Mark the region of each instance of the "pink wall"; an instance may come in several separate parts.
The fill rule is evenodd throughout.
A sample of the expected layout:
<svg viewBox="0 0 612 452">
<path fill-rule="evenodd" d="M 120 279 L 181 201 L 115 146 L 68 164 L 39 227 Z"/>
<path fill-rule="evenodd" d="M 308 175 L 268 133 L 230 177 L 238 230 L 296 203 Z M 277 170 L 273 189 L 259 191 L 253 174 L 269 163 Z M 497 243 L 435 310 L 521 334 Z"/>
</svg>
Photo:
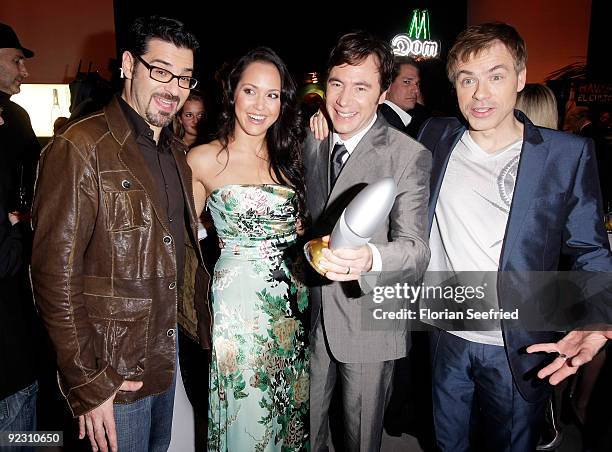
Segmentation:
<svg viewBox="0 0 612 452">
<path fill-rule="evenodd" d="M 566 65 L 576 62 L 586 62 L 591 6 L 591 0 L 513 0 L 509 1 L 483 0 L 468 0 L 467 20 L 469 25 L 492 21 L 502 21 L 513 25 L 525 39 L 528 50 L 527 82 L 543 82 L 549 73 Z"/>
<path fill-rule="evenodd" d="M 113 0 L 53 0 L 49 1 L 31 0 L 0 0 L 0 21 L 11 25 L 16 31 L 23 46 L 32 49 L 35 53 L 35 57 L 29 60 L 27 66 L 31 76 L 25 83 L 64 83 L 74 79 L 80 58 L 83 60 L 82 70 L 87 70 L 88 64 L 92 60 L 92 70 L 98 70 L 104 78 L 109 79 L 108 60 L 115 57 L 115 35 L 113 5 Z"/>
</svg>

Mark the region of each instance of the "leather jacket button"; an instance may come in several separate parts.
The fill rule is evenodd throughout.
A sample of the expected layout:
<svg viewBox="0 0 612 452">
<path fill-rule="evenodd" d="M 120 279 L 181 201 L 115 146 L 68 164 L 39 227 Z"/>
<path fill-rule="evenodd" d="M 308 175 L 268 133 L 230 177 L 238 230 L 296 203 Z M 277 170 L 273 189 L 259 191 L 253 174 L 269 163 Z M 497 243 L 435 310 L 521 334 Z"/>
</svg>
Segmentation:
<svg viewBox="0 0 612 452">
<path fill-rule="evenodd" d="M 127 180 L 123 180 L 121 183 L 122 187 L 125 189 L 129 189 L 131 186 L 131 182 Z"/>
<path fill-rule="evenodd" d="M 173 329 L 168 329 L 166 333 L 167 336 L 169 337 L 173 337 L 175 333 L 175 330 Z"/>
<path fill-rule="evenodd" d="M 168 289 L 175 289 L 176 287 L 176 282 L 171 282 L 173 283 L 170 283 L 168 287 L 170 288 Z"/>
<path fill-rule="evenodd" d="M 172 243 L 172 237 L 170 236 L 164 236 L 163 238 L 163 242 L 168 245 Z"/>
</svg>

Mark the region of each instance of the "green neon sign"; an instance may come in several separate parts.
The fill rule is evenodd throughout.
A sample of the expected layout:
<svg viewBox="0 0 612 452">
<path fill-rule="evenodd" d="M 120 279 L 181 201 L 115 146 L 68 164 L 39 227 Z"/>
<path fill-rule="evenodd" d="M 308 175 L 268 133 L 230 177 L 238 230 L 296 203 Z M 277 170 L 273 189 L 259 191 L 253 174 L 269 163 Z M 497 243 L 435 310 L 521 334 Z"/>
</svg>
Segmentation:
<svg viewBox="0 0 612 452">
<path fill-rule="evenodd" d="M 419 10 L 421 9 L 414 9 L 413 12 L 409 27 L 408 36 L 413 39 L 429 40 L 430 36 L 429 13 L 427 9 Z"/>
</svg>

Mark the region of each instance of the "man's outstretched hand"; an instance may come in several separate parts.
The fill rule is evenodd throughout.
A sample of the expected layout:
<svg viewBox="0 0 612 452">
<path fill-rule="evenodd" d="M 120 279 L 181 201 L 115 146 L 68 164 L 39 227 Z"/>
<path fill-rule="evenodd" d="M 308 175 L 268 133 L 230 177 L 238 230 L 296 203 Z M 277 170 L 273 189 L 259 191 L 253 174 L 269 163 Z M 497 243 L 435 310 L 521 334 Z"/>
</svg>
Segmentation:
<svg viewBox="0 0 612 452">
<path fill-rule="evenodd" d="M 582 330 L 574 330 L 569 333 L 559 341 L 555 343 L 544 343 L 531 345 L 525 350 L 529 353 L 543 352 L 550 353 L 557 353 L 558 355 L 553 362 L 539 371 L 537 375 L 542 379 L 548 378 L 549 384 L 554 385 L 559 383 L 569 376 L 576 373 L 579 367 L 591 361 L 601 348 L 604 346 L 608 339 L 612 339 L 612 326 L 608 325 L 599 325 L 590 329 L 590 331 Z"/>
</svg>

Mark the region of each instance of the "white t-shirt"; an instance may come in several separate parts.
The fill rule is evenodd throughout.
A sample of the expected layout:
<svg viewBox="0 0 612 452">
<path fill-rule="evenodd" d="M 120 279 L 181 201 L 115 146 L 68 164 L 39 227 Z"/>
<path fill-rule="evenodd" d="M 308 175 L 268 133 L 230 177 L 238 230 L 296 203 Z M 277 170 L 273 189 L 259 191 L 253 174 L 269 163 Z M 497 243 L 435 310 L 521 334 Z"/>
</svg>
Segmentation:
<svg viewBox="0 0 612 452">
<path fill-rule="evenodd" d="M 450 157 L 437 202 L 430 237 L 431 258 L 428 271 L 497 271 L 507 222 L 513 195 L 522 144 L 522 139 L 493 154 L 485 152 L 470 136 L 467 130 L 457 144 Z M 494 345 L 503 345 L 501 331 L 448 331 L 469 341 Z"/>
</svg>

